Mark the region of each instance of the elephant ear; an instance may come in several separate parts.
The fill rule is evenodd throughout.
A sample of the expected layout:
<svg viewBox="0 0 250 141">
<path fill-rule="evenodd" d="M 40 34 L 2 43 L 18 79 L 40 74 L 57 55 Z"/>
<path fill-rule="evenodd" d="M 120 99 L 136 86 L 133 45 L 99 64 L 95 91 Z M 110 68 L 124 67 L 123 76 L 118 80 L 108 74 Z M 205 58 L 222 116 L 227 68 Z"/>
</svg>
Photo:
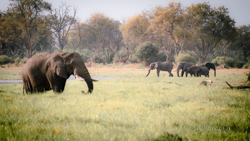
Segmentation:
<svg viewBox="0 0 250 141">
<path fill-rule="evenodd" d="M 58 55 L 55 56 L 50 59 L 49 58 L 49 63 L 48 63 L 52 71 L 59 76 L 66 79 L 68 78 L 66 66 L 64 62 L 63 58 Z"/>
</svg>

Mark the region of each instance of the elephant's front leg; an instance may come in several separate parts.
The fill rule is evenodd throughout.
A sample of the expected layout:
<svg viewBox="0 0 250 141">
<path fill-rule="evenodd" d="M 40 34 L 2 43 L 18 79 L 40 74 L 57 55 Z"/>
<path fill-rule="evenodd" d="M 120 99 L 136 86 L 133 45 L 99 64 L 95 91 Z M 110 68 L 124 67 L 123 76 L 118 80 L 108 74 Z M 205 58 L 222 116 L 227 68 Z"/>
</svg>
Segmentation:
<svg viewBox="0 0 250 141">
<path fill-rule="evenodd" d="M 158 68 L 157 71 L 157 76 L 159 77 L 160 70 Z"/>
<path fill-rule="evenodd" d="M 183 77 L 184 73 L 183 69 L 181 72 L 181 77 Z"/>
<path fill-rule="evenodd" d="M 66 79 L 60 77 L 56 77 L 54 83 L 52 84 L 52 88 L 54 92 L 60 93 L 64 91 L 65 85 L 66 83 Z"/>
<path fill-rule="evenodd" d="M 194 77 L 197 77 L 197 72 L 194 72 Z"/>
</svg>

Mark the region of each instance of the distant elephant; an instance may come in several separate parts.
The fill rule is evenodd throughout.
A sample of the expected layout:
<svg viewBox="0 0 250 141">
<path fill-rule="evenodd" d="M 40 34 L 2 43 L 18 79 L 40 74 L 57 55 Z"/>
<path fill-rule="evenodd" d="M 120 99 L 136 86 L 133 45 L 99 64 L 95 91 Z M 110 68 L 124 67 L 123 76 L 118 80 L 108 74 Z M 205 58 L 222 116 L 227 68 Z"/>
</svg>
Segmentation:
<svg viewBox="0 0 250 141">
<path fill-rule="evenodd" d="M 214 64 L 212 63 L 204 63 L 199 65 L 200 66 L 205 66 L 209 69 L 207 70 L 213 69 L 214 71 L 214 77 L 216 77 L 216 68 Z M 209 77 L 209 72 L 208 75 Z"/>
<path fill-rule="evenodd" d="M 181 76 L 182 78 L 185 71 L 186 73 L 186 78 L 187 76 L 187 68 L 194 65 L 194 63 L 190 62 L 180 62 L 177 67 L 177 75 L 179 78 L 179 71 L 182 70 L 181 72 Z"/>
<path fill-rule="evenodd" d="M 206 77 L 209 77 L 209 71 L 207 67 L 205 66 L 198 66 L 200 67 L 200 71 L 198 75 L 200 76 L 203 75 Z"/>
<path fill-rule="evenodd" d="M 193 65 L 193 66 L 187 68 L 187 73 L 190 73 L 192 77 L 192 75 L 193 73 L 195 77 L 200 77 L 201 75 L 205 75 L 203 76 L 208 77 L 209 70 L 208 69 L 206 66 L 197 66 Z"/>
<path fill-rule="evenodd" d="M 21 72 L 23 83 L 23 88 L 26 92 L 27 93 L 42 92 L 50 90 L 60 93 L 64 91 L 66 81 L 70 76 L 72 73 L 79 80 L 85 80 L 88 86 L 88 92 L 92 93 L 93 89 L 93 85 L 92 81 L 96 81 L 91 78 L 91 77 L 81 57 L 78 53 L 58 52 L 50 55 L 42 54 L 36 55 L 29 59 L 23 67 Z M 85 79 L 83 79 L 79 78 L 81 77 Z"/>
<path fill-rule="evenodd" d="M 173 64 L 170 62 L 165 62 L 157 61 L 159 62 L 154 62 L 150 64 L 148 72 L 149 73 L 145 76 L 147 77 L 150 73 L 151 70 L 157 69 L 157 76 L 159 77 L 160 70 L 161 71 L 167 71 L 169 72 L 169 76 L 172 77 L 173 75 L 171 72 L 173 68 Z"/>
</svg>

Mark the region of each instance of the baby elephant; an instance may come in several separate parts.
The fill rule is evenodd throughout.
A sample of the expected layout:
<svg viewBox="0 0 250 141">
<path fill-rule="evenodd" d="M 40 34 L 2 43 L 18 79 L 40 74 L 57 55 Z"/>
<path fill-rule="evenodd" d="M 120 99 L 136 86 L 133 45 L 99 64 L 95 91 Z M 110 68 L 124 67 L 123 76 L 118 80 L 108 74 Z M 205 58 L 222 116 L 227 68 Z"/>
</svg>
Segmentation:
<svg viewBox="0 0 250 141">
<path fill-rule="evenodd" d="M 158 78 L 159 76 L 160 71 L 167 71 L 169 72 L 169 76 L 172 77 L 173 77 L 173 74 L 171 72 L 173 68 L 173 64 L 170 62 L 165 62 L 157 61 L 159 62 L 154 62 L 150 64 L 148 72 L 149 73 L 145 76 L 147 77 L 150 73 L 151 70 L 157 69 L 157 74 Z"/>
</svg>

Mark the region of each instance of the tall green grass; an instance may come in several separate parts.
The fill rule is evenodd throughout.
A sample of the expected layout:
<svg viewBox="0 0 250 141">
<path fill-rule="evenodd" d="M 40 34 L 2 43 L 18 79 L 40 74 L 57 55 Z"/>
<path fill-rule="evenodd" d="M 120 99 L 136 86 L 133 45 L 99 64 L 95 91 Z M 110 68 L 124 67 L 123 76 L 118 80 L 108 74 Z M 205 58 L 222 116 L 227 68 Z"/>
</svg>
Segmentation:
<svg viewBox="0 0 250 141">
<path fill-rule="evenodd" d="M 163 77 L 156 77 L 156 72 L 152 71 L 150 75 L 146 78 L 147 70 L 96 70 L 94 69 L 89 72 L 95 76 L 111 76 L 115 79 L 107 80 L 101 80 L 94 83 L 94 90 L 92 94 L 84 94 L 87 90 L 87 86 L 85 82 L 73 81 L 67 82 L 65 90 L 62 94 L 55 94 L 51 91 L 44 93 L 25 95 L 22 94 L 22 85 L 18 84 L 4 85 L 0 87 L 0 140 L 108 140 L 179 140 L 250 140 L 250 99 L 249 90 L 237 90 L 228 88 L 224 81 L 228 81 L 234 84 L 242 82 L 246 79 L 245 74 L 241 71 L 234 70 L 217 72 L 217 77 L 212 76 L 208 78 L 202 77 L 198 78 L 190 77 L 175 77 L 168 77 L 168 73 Z M 206 86 L 196 84 L 207 79 L 211 79 L 214 83 Z"/>
</svg>

